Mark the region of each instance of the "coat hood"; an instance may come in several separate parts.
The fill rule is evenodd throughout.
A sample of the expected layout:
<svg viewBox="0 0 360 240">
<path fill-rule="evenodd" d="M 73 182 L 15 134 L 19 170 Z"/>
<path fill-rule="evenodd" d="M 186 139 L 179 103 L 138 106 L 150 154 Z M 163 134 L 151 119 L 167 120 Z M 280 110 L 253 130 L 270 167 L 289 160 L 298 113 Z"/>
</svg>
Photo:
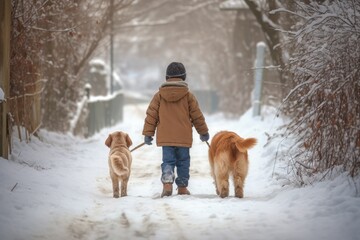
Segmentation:
<svg viewBox="0 0 360 240">
<path fill-rule="evenodd" d="M 178 79 L 169 79 L 168 81 L 161 85 L 160 90 L 159 88 L 160 96 L 163 98 L 167 101 L 170 102 L 175 102 L 179 100 L 188 94 L 189 91 L 187 83 L 186 83 L 182 80 L 179 81 Z"/>
</svg>

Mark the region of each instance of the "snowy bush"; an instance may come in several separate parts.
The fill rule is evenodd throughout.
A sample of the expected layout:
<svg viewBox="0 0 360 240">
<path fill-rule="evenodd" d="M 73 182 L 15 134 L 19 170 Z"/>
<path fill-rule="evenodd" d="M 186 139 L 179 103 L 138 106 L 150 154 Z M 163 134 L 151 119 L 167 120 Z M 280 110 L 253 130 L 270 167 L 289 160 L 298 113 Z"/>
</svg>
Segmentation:
<svg viewBox="0 0 360 240">
<path fill-rule="evenodd" d="M 304 174 L 308 176 L 319 172 L 330 173 L 336 166 L 340 166 L 352 176 L 358 175 L 360 168 L 360 46 L 360 2 L 355 0 L 344 0 L 342 1 L 326 1 L 322 4 L 314 3 L 306 4 L 298 3 L 298 10 L 295 14 L 303 19 L 296 32 L 292 32 L 289 48 L 293 49 L 287 70 L 293 75 L 293 88 L 284 101 L 284 111 L 292 116 L 292 121 L 287 127 L 286 136 L 296 135 L 297 141 L 290 150 L 294 155 L 294 162 L 298 177 L 302 182 Z"/>
</svg>

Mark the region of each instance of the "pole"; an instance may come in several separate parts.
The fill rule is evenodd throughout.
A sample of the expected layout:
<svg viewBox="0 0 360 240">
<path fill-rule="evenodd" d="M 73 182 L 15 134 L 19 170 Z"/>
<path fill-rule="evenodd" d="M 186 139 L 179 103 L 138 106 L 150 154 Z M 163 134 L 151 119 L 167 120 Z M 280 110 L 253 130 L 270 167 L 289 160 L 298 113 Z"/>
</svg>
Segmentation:
<svg viewBox="0 0 360 240">
<path fill-rule="evenodd" d="M 111 10 L 110 8 L 111 13 L 110 22 L 110 43 L 110 93 L 113 94 L 114 89 L 113 76 L 114 52 L 114 44 L 113 40 L 114 36 L 113 37 L 114 29 L 113 23 L 114 17 L 113 19 L 114 11 L 114 0 L 111 0 L 110 4 L 111 6 Z"/>
<path fill-rule="evenodd" d="M 11 17 L 11 0 L 2 0 L 0 3 L 0 86 L 4 93 L 5 98 L 9 96 L 10 76 L 10 39 Z M 2 102 L 0 105 L 1 123 L 0 136 L 0 156 L 7 159 L 9 151 L 8 147 L 9 147 L 8 141 L 7 130 L 7 120 L 8 106 L 8 102 Z"/>
<path fill-rule="evenodd" d="M 264 42 L 258 42 L 257 45 L 256 53 L 255 70 L 254 87 L 253 104 L 253 117 L 260 116 L 261 110 L 261 97 L 262 93 L 263 77 L 264 56 L 266 46 Z"/>
</svg>

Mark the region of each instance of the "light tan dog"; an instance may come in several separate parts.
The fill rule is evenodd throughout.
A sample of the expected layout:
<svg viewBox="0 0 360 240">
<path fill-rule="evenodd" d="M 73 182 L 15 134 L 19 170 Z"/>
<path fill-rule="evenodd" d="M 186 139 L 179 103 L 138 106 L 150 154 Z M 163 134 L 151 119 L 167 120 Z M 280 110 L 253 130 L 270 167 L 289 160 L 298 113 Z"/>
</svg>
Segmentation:
<svg viewBox="0 0 360 240">
<path fill-rule="evenodd" d="M 129 148 L 132 144 L 132 140 L 130 138 L 127 133 L 116 131 L 118 132 L 110 133 L 104 144 L 110 148 L 108 160 L 110 175 L 112 181 L 113 191 L 113 198 L 119 198 L 119 182 L 121 182 L 121 197 L 127 196 L 127 186 L 131 171 L 132 157 Z"/>
<path fill-rule="evenodd" d="M 247 150 L 255 145 L 257 141 L 255 138 L 250 138 L 244 139 L 237 135 L 236 133 L 228 131 L 220 131 L 212 139 L 209 151 L 209 161 L 211 168 L 211 174 L 215 181 L 216 193 L 222 198 L 229 196 L 229 175 L 232 174 L 233 176 L 235 192 L 235 197 L 243 198 L 243 189 L 246 176 L 247 176 L 249 163 Z"/>
</svg>

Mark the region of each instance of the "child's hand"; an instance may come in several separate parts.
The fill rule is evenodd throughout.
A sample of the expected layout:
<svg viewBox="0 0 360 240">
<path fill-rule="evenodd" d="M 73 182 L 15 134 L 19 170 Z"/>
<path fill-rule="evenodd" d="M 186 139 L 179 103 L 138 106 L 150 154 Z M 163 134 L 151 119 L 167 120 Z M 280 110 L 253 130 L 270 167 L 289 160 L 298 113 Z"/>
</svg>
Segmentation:
<svg viewBox="0 0 360 240">
<path fill-rule="evenodd" d="M 207 134 L 200 135 L 200 140 L 204 142 L 204 141 L 208 141 L 209 139 L 209 133 L 205 133 Z"/>
<path fill-rule="evenodd" d="M 153 145 L 152 144 L 153 137 L 149 136 L 145 136 L 144 139 L 145 144 L 149 145 Z"/>
</svg>

